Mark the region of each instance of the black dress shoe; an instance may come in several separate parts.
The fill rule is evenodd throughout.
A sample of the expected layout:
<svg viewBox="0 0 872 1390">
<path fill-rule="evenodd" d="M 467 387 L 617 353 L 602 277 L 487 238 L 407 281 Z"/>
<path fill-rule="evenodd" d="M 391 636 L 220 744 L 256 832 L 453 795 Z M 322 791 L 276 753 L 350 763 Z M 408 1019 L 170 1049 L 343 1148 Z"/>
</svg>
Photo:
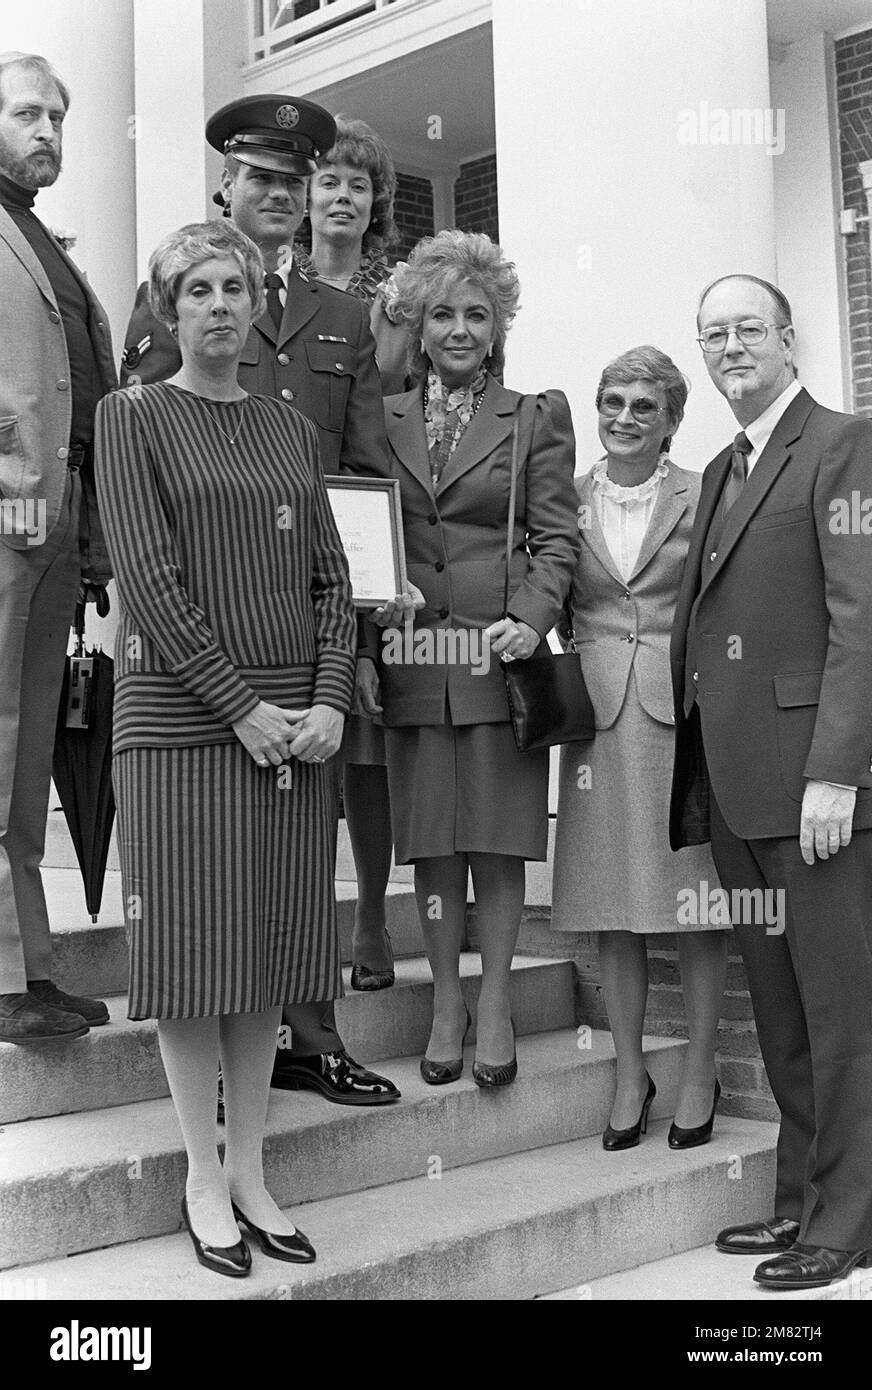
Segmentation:
<svg viewBox="0 0 872 1390">
<path fill-rule="evenodd" d="M 266 1255 L 283 1261 L 299 1263 L 310 1263 L 315 1261 L 316 1255 L 314 1248 L 302 1231 L 295 1227 L 295 1235 L 283 1235 L 267 1232 L 256 1226 L 241 1210 L 236 1204 L 232 1203 L 233 1212 L 238 1222 L 244 1223 L 258 1238 L 262 1249 Z"/>
<path fill-rule="evenodd" d="M 759 1221 L 725 1228 L 718 1235 L 715 1243 L 718 1250 L 724 1253 L 733 1253 L 747 1255 L 760 1255 L 787 1251 L 795 1244 L 799 1231 L 799 1222 L 775 1215 L 769 1222 Z"/>
<path fill-rule="evenodd" d="M 42 1003 L 66 1012 L 79 1015 L 90 1026 L 101 1026 L 109 1023 L 109 1012 L 107 1006 L 99 999 L 71 995 L 61 990 L 49 979 L 27 981 L 28 991 Z"/>
<path fill-rule="evenodd" d="M 377 1105 L 390 1103 L 400 1098 L 400 1091 L 391 1081 L 362 1067 L 343 1050 L 309 1057 L 290 1056 L 277 1051 L 271 1082 L 271 1087 L 286 1090 L 309 1089 L 317 1091 L 331 1102 L 349 1105 Z"/>
<path fill-rule="evenodd" d="M 231 1247 L 216 1247 L 206 1244 L 194 1233 L 190 1220 L 186 1199 L 183 1197 L 181 1209 L 184 1222 L 192 1241 L 198 1261 L 206 1268 L 218 1273 L 235 1278 L 245 1277 L 250 1271 L 252 1262 L 250 1251 L 242 1239 Z"/>
<path fill-rule="evenodd" d="M 81 1015 L 63 1010 L 43 1002 L 28 990 L 24 992 L 0 994 L 0 1042 L 15 1044 L 24 1044 L 74 1040 L 89 1033 L 89 1026 Z"/>
<path fill-rule="evenodd" d="M 715 1115 L 721 1092 L 719 1083 L 716 1079 L 715 1083 L 713 1104 L 709 1119 L 702 1125 L 689 1128 L 680 1127 L 673 1120 L 668 1135 L 668 1146 L 673 1149 L 687 1149 L 705 1144 L 711 1139 Z"/>
<path fill-rule="evenodd" d="M 847 1277 L 855 1267 L 867 1267 L 872 1264 L 872 1250 L 844 1251 L 802 1244 L 796 1242 L 789 1251 L 764 1262 L 754 1271 L 754 1280 L 763 1287 L 778 1290 L 800 1290 L 826 1286 Z"/>
<path fill-rule="evenodd" d="M 639 1119 L 635 1125 L 624 1129 L 615 1129 L 609 1122 L 602 1136 L 602 1147 L 608 1151 L 617 1151 L 637 1146 L 640 1141 L 640 1135 L 647 1132 L 648 1115 L 652 1102 L 656 1095 L 656 1085 L 646 1072 L 648 1083 L 647 1091 L 642 1107 Z"/>
<path fill-rule="evenodd" d="M 435 1086 L 452 1083 L 458 1080 L 463 1071 L 464 1061 L 462 1052 L 471 1024 L 471 1015 L 467 1007 L 465 1026 L 461 1041 L 461 1055 L 459 1059 L 443 1062 L 431 1060 L 425 1055 L 419 1064 L 422 1078 L 427 1084 Z"/>
<path fill-rule="evenodd" d="M 217 1123 L 224 1124 L 226 1119 L 225 1110 L 223 1079 L 223 1074 L 219 1068 L 217 1088 Z"/>
</svg>

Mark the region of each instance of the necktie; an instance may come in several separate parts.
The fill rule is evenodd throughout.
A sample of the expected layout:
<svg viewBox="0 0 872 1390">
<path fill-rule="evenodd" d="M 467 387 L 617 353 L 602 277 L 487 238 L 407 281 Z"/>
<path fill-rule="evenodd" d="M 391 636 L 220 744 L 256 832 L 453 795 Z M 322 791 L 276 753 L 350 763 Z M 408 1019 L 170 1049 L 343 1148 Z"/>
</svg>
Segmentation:
<svg viewBox="0 0 872 1390">
<path fill-rule="evenodd" d="M 753 447 L 744 431 L 740 431 L 734 439 L 730 471 L 724 488 L 723 499 L 723 515 L 727 514 L 740 495 L 746 483 L 748 474 L 748 455 Z"/>
<path fill-rule="evenodd" d="M 283 312 L 279 291 L 284 286 L 281 278 L 275 271 L 267 274 L 265 278 L 266 294 L 266 304 L 267 310 L 277 331 L 280 329 Z"/>
</svg>

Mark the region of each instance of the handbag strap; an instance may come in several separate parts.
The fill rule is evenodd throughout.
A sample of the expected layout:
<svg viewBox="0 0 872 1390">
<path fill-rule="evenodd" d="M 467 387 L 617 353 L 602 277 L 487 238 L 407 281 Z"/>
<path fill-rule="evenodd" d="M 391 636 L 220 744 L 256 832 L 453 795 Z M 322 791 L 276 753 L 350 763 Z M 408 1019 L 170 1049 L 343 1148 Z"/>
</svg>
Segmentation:
<svg viewBox="0 0 872 1390">
<path fill-rule="evenodd" d="M 515 416 L 513 426 L 510 488 L 506 540 L 506 555 L 503 606 L 503 617 L 508 617 L 508 609 L 510 578 L 510 562 L 514 539 L 514 526 L 516 510 L 520 416 L 523 405 L 523 400 Z M 575 654 L 577 650 L 575 640 L 572 616 L 571 597 L 567 595 L 563 609 L 567 627 L 570 637 L 567 650 Z"/>
<path fill-rule="evenodd" d="M 515 416 L 513 426 L 510 489 L 506 541 L 506 555 L 503 604 L 503 618 L 507 616 L 510 580 L 510 561 L 513 548 L 516 505 L 520 414 L 520 408 Z"/>
</svg>

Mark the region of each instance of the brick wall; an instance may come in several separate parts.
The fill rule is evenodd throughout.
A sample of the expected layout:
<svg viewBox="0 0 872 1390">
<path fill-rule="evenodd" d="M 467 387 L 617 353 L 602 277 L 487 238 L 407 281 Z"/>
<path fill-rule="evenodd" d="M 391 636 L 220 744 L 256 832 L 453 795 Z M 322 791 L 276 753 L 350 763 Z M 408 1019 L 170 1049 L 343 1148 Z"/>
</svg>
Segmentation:
<svg viewBox="0 0 872 1390">
<path fill-rule="evenodd" d="M 839 41 L 835 45 L 838 115 L 843 205 L 864 214 L 868 211 L 857 164 L 872 158 L 872 28 Z M 869 224 L 863 223 L 856 234 L 844 238 L 854 401 L 854 411 L 872 417 L 872 268 L 870 264 Z"/>
<path fill-rule="evenodd" d="M 394 259 L 407 259 L 409 253 L 420 238 L 434 233 L 434 202 L 432 185 L 429 180 L 415 176 L 398 172 L 394 214 L 400 237 L 400 243 L 391 253 Z"/>
<path fill-rule="evenodd" d="M 722 1090 L 721 1112 L 755 1119 L 778 1120 L 778 1113 L 762 1063 L 745 972 L 734 934 L 730 932 L 728 975 L 717 1042 L 717 1068 Z M 607 1031 L 609 1027 L 599 980 L 597 934 L 552 932 L 548 907 L 527 907 L 524 914 L 518 946 L 520 952 L 554 958 L 573 959 L 576 972 L 576 1022 Z M 675 936 L 665 934 L 648 937 L 649 987 L 645 1032 L 653 1036 L 686 1038 L 687 1033 Z M 471 949 L 476 949 L 475 906 L 468 910 L 468 938 Z"/>
<path fill-rule="evenodd" d="M 454 188 L 455 227 L 465 231 L 484 232 L 495 241 L 499 241 L 496 158 L 495 153 L 461 165 L 461 171 Z"/>
</svg>

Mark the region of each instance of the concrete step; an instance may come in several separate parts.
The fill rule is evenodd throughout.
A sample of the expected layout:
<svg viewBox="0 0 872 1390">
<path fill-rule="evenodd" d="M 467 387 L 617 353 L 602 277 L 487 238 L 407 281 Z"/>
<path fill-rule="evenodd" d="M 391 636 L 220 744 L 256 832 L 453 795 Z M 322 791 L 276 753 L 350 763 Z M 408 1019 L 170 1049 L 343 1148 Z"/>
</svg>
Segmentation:
<svg viewBox="0 0 872 1390">
<path fill-rule="evenodd" d="M 176 1299 L 479 1300 L 524 1299 L 573 1285 L 581 1289 L 610 1272 L 698 1245 L 717 1225 L 746 1219 L 772 1205 L 774 1126 L 730 1117 L 719 1123 L 712 1144 L 679 1154 L 666 1147 L 667 1119 L 654 1124 L 640 1148 L 616 1154 L 605 1154 L 598 1135 L 488 1159 L 486 1153 L 487 1121 L 518 1107 L 517 1084 L 504 1094 L 472 1097 L 476 1126 L 470 1126 L 462 1089 L 446 1102 L 454 1114 L 443 1114 L 435 1149 L 418 1135 L 419 1171 L 408 1179 L 302 1205 L 299 1186 L 291 1213 L 319 1250 L 317 1263 L 306 1268 L 270 1260 L 253 1246 L 253 1275 L 237 1282 L 210 1273 L 197 1264 L 186 1232 L 28 1265 L 5 1277 L 50 1299 L 91 1299 L 133 1300 Z M 439 1172 L 431 1156 L 446 1151 L 448 1139 L 482 1160 Z M 180 1173 L 165 1185 L 165 1226 L 179 1230 Z M 111 1220 L 114 1212 L 96 1181 L 83 1175 L 89 1193 Z M 102 1232 L 108 1241 L 117 1240 L 117 1221 Z M 740 1160 L 744 1180 L 729 1179 Z M 419 1126 L 427 1107 L 408 1117 Z M 528 1069 L 530 1041 L 522 1044 Z M 742 1269 L 735 1270 L 736 1285 L 743 1283 Z"/>
<path fill-rule="evenodd" d="M 609 1035 L 595 1033 L 581 1051 L 574 1028 L 518 1038 L 519 1075 L 515 1083 L 501 1092 L 483 1092 L 472 1083 L 469 1065 L 457 1084 L 433 1088 L 422 1082 L 416 1058 L 397 1058 L 383 1064 L 402 1091 L 403 1101 L 387 1107 L 349 1107 L 330 1104 L 312 1092 L 270 1092 L 265 1153 L 266 1180 L 279 1205 L 313 1201 L 413 1178 L 421 1191 L 430 1189 L 425 1176 L 436 1167 L 444 1171 L 481 1160 L 601 1133 L 609 1114 L 614 1084 L 614 1055 Z M 165 1099 L 7 1125 L 0 1139 L 0 1267 L 175 1231 L 187 1164 L 172 1101 Z M 648 1040 L 649 1067 L 659 1086 L 654 1114 L 669 1115 L 675 1102 L 683 1044 L 667 1040 Z M 666 1144 L 647 1144 L 642 1160 L 619 1156 L 609 1172 L 642 1173 Z"/>
<path fill-rule="evenodd" d="M 692 1295 L 693 1301 L 768 1301 L 773 1308 L 779 1307 L 786 1298 L 790 1301 L 824 1301 L 839 1300 L 872 1301 L 872 1270 L 855 1270 L 849 1278 L 829 1287 L 797 1291 L 788 1295 L 759 1287 L 753 1280 L 753 1272 L 760 1261 L 759 1257 L 727 1256 L 717 1251 L 711 1243 L 591 1281 L 581 1296 L 576 1286 L 545 1296 L 549 1300 L 575 1300 L 582 1296 L 598 1301 L 685 1301 Z M 718 1223 L 711 1223 L 711 1241 L 717 1231 Z M 712 1341 L 710 1349 L 717 1345 Z"/>
<path fill-rule="evenodd" d="M 100 995 L 119 993 L 127 990 L 128 960 L 122 900 L 120 872 L 107 872 L 101 909 L 97 925 L 92 924 L 86 906 L 79 869 L 61 868 L 42 869 L 53 939 L 54 979 L 63 988 L 74 993 Z M 386 920 L 395 956 L 400 958 L 420 954 L 423 946 L 413 891 L 409 885 L 389 884 L 386 897 Z M 354 907 L 357 895 L 356 884 L 336 882 L 340 942 L 343 961 L 350 962 Z"/>
<path fill-rule="evenodd" d="M 110 1023 L 69 1044 L 48 1044 L 26 1047 L 0 1043 L 0 1123 L 118 1106 L 169 1094 L 159 1053 L 155 1020 L 128 1021 L 126 995 L 106 996 L 110 1011 Z M 346 997 L 337 1003 L 337 1020 L 341 1036 L 351 1056 L 362 1062 L 422 1054 L 428 1041 L 432 1014 L 432 978 L 427 961 L 419 958 L 396 961 L 397 982 L 392 989 L 367 994 L 350 991 L 350 969 L 344 969 Z M 519 956 L 513 966 L 513 1015 L 518 1036 L 574 1026 L 573 968 L 570 962 Z M 481 957 L 472 953 L 461 956 L 461 971 L 465 995 L 474 1013 L 481 977 Z"/>
</svg>

